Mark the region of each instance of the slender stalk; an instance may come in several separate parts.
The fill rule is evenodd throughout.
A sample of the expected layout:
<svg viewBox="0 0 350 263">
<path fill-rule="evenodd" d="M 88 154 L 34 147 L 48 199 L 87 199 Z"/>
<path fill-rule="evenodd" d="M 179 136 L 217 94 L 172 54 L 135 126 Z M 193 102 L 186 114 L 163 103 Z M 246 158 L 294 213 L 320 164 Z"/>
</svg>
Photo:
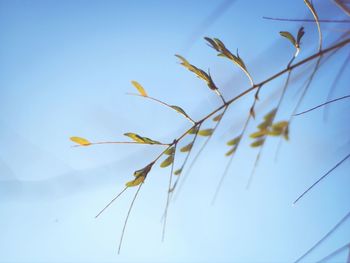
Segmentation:
<svg viewBox="0 0 350 263">
<path fill-rule="evenodd" d="M 96 218 L 98 218 L 111 204 L 121 195 L 125 192 L 128 187 L 125 187 L 122 191 L 107 204 L 95 217 Z"/>
<path fill-rule="evenodd" d="M 333 93 L 334 92 L 335 92 L 337 85 L 340 80 L 343 73 L 347 66 L 350 61 L 350 52 L 349 54 L 344 61 L 340 69 L 335 77 L 328 94 L 327 97 L 326 101 L 330 101 L 332 97 Z M 324 119 L 326 119 L 327 115 L 327 106 L 324 111 Z"/>
<path fill-rule="evenodd" d="M 350 219 L 350 212 L 349 212 L 330 230 L 318 241 L 308 250 L 301 256 L 295 261 L 294 262 L 294 263 L 298 263 L 308 255 L 318 246 L 323 242 L 331 235 L 333 234 L 335 230 L 339 228 L 349 217 Z"/>
<path fill-rule="evenodd" d="M 173 173 L 175 157 L 176 153 L 176 148 L 177 144 L 175 144 L 174 147 L 174 160 L 171 166 L 171 170 L 170 173 L 168 189 L 167 194 L 166 207 L 165 205 L 164 218 L 163 226 L 162 237 L 162 242 L 164 241 L 165 235 L 166 226 L 167 218 L 168 209 L 170 200 L 170 196 L 171 192 L 170 192 L 172 184 Z"/>
<path fill-rule="evenodd" d="M 195 122 L 191 117 L 186 114 L 184 114 L 181 112 L 177 110 L 171 105 L 153 97 L 140 95 L 140 94 L 131 93 L 127 93 L 127 95 L 137 96 L 140 97 L 148 99 L 156 102 L 178 113 L 184 117 L 193 124 L 195 124 Z"/>
<path fill-rule="evenodd" d="M 347 95 L 345 96 L 331 100 L 316 106 L 305 111 L 295 114 L 294 115 L 294 116 L 298 116 L 312 111 L 322 107 L 326 105 L 330 104 L 337 101 L 345 99 L 350 98 L 350 95 Z"/>
<path fill-rule="evenodd" d="M 282 18 L 270 17 L 264 16 L 261 18 L 268 20 L 280 21 L 295 22 L 310 22 L 315 23 L 315 20 L 313 19 L 300 19 L 286 18 Z M 318 21 L 321 23 L 350 23 L 350 20 L 343 20 L 325 19 L 319 19 Z"/>
<path fill-rule="evenodd" d="M 333 171 L 349 158 L 350 158 L 350 153 L 339 162 L 328 171 L 321 177 L 308 188 L 292 203 L 295 204 L 304 196 L 313 188 L 321 181 L 326 177 Z"/>
<path fill-rule="evenodd" d="M 342 251 L 348 248 L 350 251 L 350 242 L 337 249 L 330 254 L 319 261 L 315 262 L 317 263 L 326 262 L 334 256 L 341 252 Z M 349 263 L 349 258 L 348 256 L 347 263 Z"/>
<path fill-rule="evenodd" d="M 141 183 L 138 188 L 134 196 L 128 211 L 124 224 L 121 235 L 119 244 L 118 249 L 118 254 L 120 254 L 121 247 L 125 231 L 128 220 L 132 209 L 135 201 L 140 190 L 143 183 Z"/>
<path fill-rule="evenodd" d="M 163 143 L 151 143 L 153 144 L 148 143 L 132 141 L 124 141 L 126 142 L 119 141 L 121 142 L 115 141 L 107 141 L 105 142 L 93 142 L 87 145 L 74 145 L 71 147 L 85 147 L 93 145 L 110 144 L 136 144 L 151 145 L 155 145 L 168 146 L 171 144 Z"/>
<path fill-rule="evenodd" d="M 198 129 L 198 130 L 195 134 L 193 139 L 191 143 L 192 143 L 192 147 L 191 148 L 187 154 L 183 163 L 180 169 L 181 169 L 181 172 L 183 171 L 189 159 L 191 153 L 194 147 L 193 147 L 198 136 L 198 132 L 201 126 L 201 124 L 199 124 Z M 173 192 L 175 190 L 179 180 L 180 180 L 181 176 L 181 174 L 180 174 L 176 180 L 173 187 L 172 186 L 171 192 Z"/>
<path fill-rule="evenodd" d="M 267 138 L 266 134 L 263 138 L 264 142 L 259 149 L 259 151 L 257 155 L 247 184 L 246 189 L 249 189 L 251 185 L 257 167 L 264 147 L 267 139 Z M 276 117 L 286 92 L 289 84 L 292 71 L 291 69 L 288 73 L 282 92 L 281 96 L 279 100 L 276 108 L 276 112 L 271 121 L 271 123 L 273 123 Z M 299 52 L 299 48 L 297 48 L 293 56 L 287 65 L 287 68 L 288 70 L 297 56 Z"/>
<path fill-rule="evenodd" d="M 213 129 L 212 135 L 211 135 L 206 139 L 204 143 L 195 156 L 190 165 L 185 175 L 180 183 L 176 196 L 178 196 L 190 173 L 194 165 L 201 154 L 209 142 L 213 135 L 220 123 L 222 119 L 222 118 L 221 118 L 216 124 Z M 227 104 L 224 108 L 222 117 L 224 116 L 225 113 L 228 107 L 228 105 Z"/>
</svg>

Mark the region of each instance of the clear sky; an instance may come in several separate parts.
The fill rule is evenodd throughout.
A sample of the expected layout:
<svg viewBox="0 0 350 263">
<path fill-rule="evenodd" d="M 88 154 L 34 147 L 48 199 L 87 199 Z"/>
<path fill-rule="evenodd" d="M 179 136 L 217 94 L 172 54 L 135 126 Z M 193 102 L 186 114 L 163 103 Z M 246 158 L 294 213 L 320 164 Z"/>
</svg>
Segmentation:
<svg viewBox="0 0 350 263">
<path fill-rule="evenodd" d="M 100 1 L 84 0 L 40 1 L 0 0 L 0 212 L 0 262 L 293 262 L 316 242 L 350 211 L 349 162 L 345 163 L 296 205 L 291 206 L 296 197 L 350 151 L 349 102 L 342 101 L 330 107 L 327 121 L 323 119 L 323 109 L 295 118 L 291 126 L 290 141 L 282 144 L 278 160 L 274 160 L 278 139 L 271 138 L 265 148 L 251 188 L 245 189 L 257 151 L 249 147 L 250 140 L 246 138 L 234 159 L 227 179 L 214 206 L 210 204 L 217 184 L 228 160 L 224 155 L 227 150 L 225 142 L 237 135 L 248 113 L 253 96 L 248 96 L 231 107 L 217 132 L 195 165 L 177 199 L 170 204 L 165 242 L 161 242 L 162 225 L 161 218 L 165 207 L 169 169 L 153 168 L 137 199 L 127 227 L 121 254 L 117 256 L 117 248 L 124 220 L 135 189 L 128 191 L 97 220 L 93 217 L 132 177 L 132 173 L 152 160 L 161 150 L 159 146 L 112 145 L 72 148 L 71 136 L 81 136 L 93 141 L 125 140 L 123 133 L 134 132 L 168 143 L 190 127 L 188 122 L 175 113 L 154 103 L 125 94 L 134 91 L 130 81 L 135 79 L 142 84 L 150 95 L 183 108 L 195 119 L 201 118 L 220 104 L 220 100 L 200 80 L 180 66 L 174 54 L 182 54 L 192 63 L 205 70 L 210 69 L 211 75 L 226 98 L 231 98 L 250 86 L 246 78 L 231 62 L 217 56 L 203 41 L 203 36 L 218 37 L 233 51 L 237 49 L 257 83 L 285 67 L 293 53 L 293 46 L 277 32 L 287 30 L 295 34 L 302 24 L 306 29 L 299 60 L 317 51 L 318 37 L 315 24 L 302 22 L 283 22 L 264 20 L 263 16 L 313 19 L 302 0 L 294 1 L 213 1 L 194 0 L 162 1 L 158 0 Z M 303 110 L 324 102 L 336 74 L 349 53 L 348 46 L 326 61 L 299 110 Z M 350 220 L 348 220 L 307 258 L 305 262 L 315 262 L 350 241 Z M 314 63 L 310 63 L 294 72 L 291 85 L 278 117 L 279 121 L 287 118 Z M 257 108 L 257 121 L 250 124 L 249 131 L 253 131 L 259 120 L 276 105 L 276 99 L 282 87 L 285 76 L 264 87 Z M 321 19 L 346 19 L 345 15 L 330 1 L 313 1 Z M 349 25 L 323 23 L 324 47 L 330 46 Z M 349 94 L 349 66 L 339 81 L 333 98 Z M 345 262 L 348 251 L 344 250 L 329 262 Z"/>
</svg>

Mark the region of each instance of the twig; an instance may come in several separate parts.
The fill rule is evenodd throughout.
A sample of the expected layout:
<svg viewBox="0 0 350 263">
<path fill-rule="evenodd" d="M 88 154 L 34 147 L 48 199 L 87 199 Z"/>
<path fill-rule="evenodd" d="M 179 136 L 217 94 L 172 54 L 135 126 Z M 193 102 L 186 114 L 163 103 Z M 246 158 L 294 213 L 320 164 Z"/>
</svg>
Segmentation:
<svg viewBox="0 0 350 263">
<path fill-rule="evenodd" d="M 349 154 L 334 166 L 321 177 L 308 188 L 292 203 L 295 204 L 306 194 L 322 180 L 338 167 L 345 161 L 350 157 L 350 152 Z"/>
<path fill-rule="evenodd" d="M 348 243 L 332 252 L 332 253 L 328 255 L 319 261 L 315 262 L 318 263 L 324 262 L 328 260 L 339 253 L 340 252 L 347 248 L 350 249 L 350 242 Z M 348 260 L 347 258 L 347 262 L 349 262 Z"/>
<path fill-rule="evenodd" d="M 332 103 L 337 101 L 345 99 L 350 98 L 350 95 L 347 95 L 345 96 L 331 100 L 316 106 L 305 111 L 295 114 L 294 115 L 294 116 L 298 116 L 312 111 L 319 108 Z"/>
<path fill-rule="evenodd" d="M 170 175 L 168 189 L 167 193 L 167 197 L 165 209 L 164 214 L 163 230 L 162 233 L 162 243 L 164 240 L 165 236 L 165 232 L 167 219 L 168 207 L 169 207 L 170 195 L 171 194 L 170 192 L 172 183 L 173 173 L 175 158 L 176 152 L 176 148 L 177 144 L 175 144 L 174 147 L 174 152 L 173 161 L 171 165 Z"/>
<path fill-rule="evenodd" d="M 293 263 L 298 263 L 309 254 L 318 246 L 330 236 L 333 232 L 349 218 L 350 218 L 350 211 L 330 230 L 318 241 L 308 250 Z"/>
<path fill-rule="evenodd" d="M 142 185 L 144 184 L 142 183 L 141 183 L 138 188 L 135 194 L 128 211 L 124 224 L 122 231 L 122 232 L 119 244 L 118 250 L 118 254 L 120 254 L 121 247 L 126 226 L 132 209 L 137 196 L 140 190 Z"/>
<path fill-rule="evenodd" d="M 284 18 L 279 18 L 263 16 L 262 18 L 268 20 L 280 21 L 291 22 L 310 22 L 315 23 L 315 20 L 313 19 L 302 19 Z M 322 23 L 350 23 L 350 20 L 343 20 L 325 19 L 319 19 L 319 22 Z"/>
<path fill-rule="evenodd" d="M 106 205 L 95 217 L 96 218 L 98 218 L 111 204 L 121 195 L 125 192 L 128 187 L 125 187 L 121 192 Z"/>
</svg>

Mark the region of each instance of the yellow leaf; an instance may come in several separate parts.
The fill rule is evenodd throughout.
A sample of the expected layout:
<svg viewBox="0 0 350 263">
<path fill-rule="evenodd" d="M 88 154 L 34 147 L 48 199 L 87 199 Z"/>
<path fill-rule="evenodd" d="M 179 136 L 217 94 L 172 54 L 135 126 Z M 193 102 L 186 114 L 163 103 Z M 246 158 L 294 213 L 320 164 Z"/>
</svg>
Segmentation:
<svg viewBox="0 0 350 263">
<path fill-rule="evenodd" d="M 261 123 L 257 126 L 258 129 L 263 130 L 267 129 L 271 124 L 271 123 L 270 119 L 269 121 L 265 121 Z"/>
<path fill-rule="evenodd" d="M 267 121 L 268 121 L 272 120 L 275 116 L 277 112 L 277 111 L 276 107 L 275 109 L 271 110 L 269 113 L 264 116 L 264 120 Z"/>
<path fill-rule="evenodd" d="M 214 130 L 212 129 L 203 129 L 205 130 L 200 130 L 198 133 L 198 135 L 203 136 L 210 136 L 212 135 Z"/>
<path fill-rule="evenodd" d="M 278 122 L 272 125 L 272 128 L 276 130 L 284 129 L 284 128 L 288 126 L 288 122 L 286 121 L 282 121 Z"/>
<path fill-rule="evenodd" d="M 282 134 L 282 130 L 271 130 L 273 131 L 269 131 L 268 134 L 268 135 L 273 136 L 280 136 Z"/>
<path fill-rule="evenodd" d="M 130 133 L 130 132 L 128 133 L 124 133 L 124 135 L 130 138 L 136 142 L 148 144 L 161 144 L 160 142 L 153 140 L 147 137 L 143 137 L 135 133 Z"/>
<path fill-rule="evenodd" d="M 229 146 L 232 146 L 238 144 L 241 138 L 241 136 L 239 136 L 227 142 L 228 147 Z"/>
<path fill-rule="evenodd" d="M 131 132 L 127 133 L 124 133 L 124 135 L 130 138 L 136 142 L 144 143 L 144 141 L 142 137 L 137 134 L 133 133 L 129 133 Z"/>
<path fill-rule="evenodd" d="M 171 155 L 167 157 L 160 165 L 161 168 L 163 168 L 167 167 L 173 163 L 174 159 L 174 155 Z"/>
<path fill-rule="evenodd" d="M 77 137 L 73 136 L 75 137 L 70 137 L 70 140 L 82 146 L 87 146 L 91 145 L 91 141 L 90 143 L 89 141 L 85 139 L 80 137 Z"/>
<path fill-rule="evenodd" d="M 264 139 L 261 139 L 257 140 L 252 143 L 251 144 L 250 146 L 254 148 L 257 147 L 262 146 L 265 140 Z"/>
<path fill-rule="evenodd" d="M 292 34 L 286 31 L 282 31 L 281 30 L 280 35 L 286 38 L 292 43 L 295 48 L 298 48 L 298 46 L 297 42 Z"/>
<path fill-rule="evenodd" d="M 180 107 L 175 105 L 174 105 L 170 106 L 170 107 L 179 113 L 188 118 L 189 118 L 189 117 L 185 111 Z"/>
<path fill-rule="evenodd" d="M 148 96 L 145 90 L 141 85 L 142 84 L 140 84 L 136 81 L 131 81 L 131 82 L 136 89 L 137 89 L 141 96 L 147 97 Z"/>
<path fill-rule="evenodd" d="M 190 143 L 180 149 L 180 152 L 187 152 L 191 150 L 193 145 L 193 142 Z"/>
<path fill-rule="evenodd" d="M 188 134 L 196 134 L 198 132 L 199 128 L 197 127 L 192 127 L 188 132 Z"/>
<path fill-rule="evenodd" d="M 126 183 L 127 188 L 128 187 L 132 187 L 137 186 L 144 182 L 144 181 L 146 177 L 144 176 L 139 176 L 137 177 L 133 180 Z"/>
<path fill-rule="evenodd" d="M 175 152 L 175 147 L 170 147 L 172 148 L 168 148 L 164 153 L 164 154 L 169 155 L 173 155 Z"/>
<path fill-rule="evenodd" d="M 260 130 L 256 132 L 255 132 L 250 135 L 250 138 L 257 138 L 265 136 L 267 134 L 267 130 Z"/>
</svg>

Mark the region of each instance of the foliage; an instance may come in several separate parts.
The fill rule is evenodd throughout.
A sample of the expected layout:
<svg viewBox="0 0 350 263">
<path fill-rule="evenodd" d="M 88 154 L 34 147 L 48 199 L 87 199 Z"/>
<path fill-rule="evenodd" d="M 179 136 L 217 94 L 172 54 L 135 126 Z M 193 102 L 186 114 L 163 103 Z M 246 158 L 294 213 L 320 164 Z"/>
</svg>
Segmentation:
<svg viewBox="0 0 350 263">
<path fill-rule="evenodd" d="M 321 28 L 318 16 L 314 7 L 308 0 L 304 0 L 306 6 L 313 16 L 319 35 L 317 52 L 296 63 L 293 63 L 302 49 L 302 39 L 305 33 L 304 27 L 300 27 L 295 37 L 291 32 L 281 31 L 280 35 L 290 42 L 295 49 L 286 65 L 287 66 L 259 83 L 255 83 L 244 60 L 239 55 L 237 51 L 234 55 L 220 39 L 216 38 L 204 37 L 205 41 L 216 51 L 218 56 L 228 59 L 236 67 L 244 73 L 249 81 L 249 88 L 229 100 L 224 97 L 210 74 L 192 64 L 181 55 L 176 55 L 182 66 L 204 82 L 207 87 L 222 100 L 222 104 L 199 120 L 195 120 L 184 111 L 180 106 L 172 105 L 153 97 L 149 96 L 144 87 L 136 81 L 130 81 L 138 93 L 133 95 L 154 101 L 174 111 L 191 123 L 191 127 L 170 143 L 163 143 L 132 132 L 124 133 L 132 141 L 120 142 L 99 142 L 93 143 L 86 139 L 79 137 L 70 137 L 77 146 L 90 146 L 95 144 L 116 143 L 128 143 L 154 145 L 164 147 L 160 154 L 144 167 L 134 172 L 132 180 L 128 181 L 125 187 L 96 217 L 100 215 L 106 208 L 128 188 L 138 187 L 137 191 L 131 204 L 123 229 L 119 248 L 120 252 L 122 240 L 131 209 L 142 185 L 146 180 L 154 165 L 159 161 L 161 168 L 170 168 L 169 182 L 167 200 L 164 214 L 163 237 L 164 239 L 167 211 L 174 190 L 180 191 L 179 180 L 183 183 L 186 177 L 182 174 L 186 167 L 190 156 L 193 152 L 196 144 L 200 137 L 205 137 L 204 142 L 186 171 L 188 175 L 194 162 L 215 133 L 216 129 L 223 119 L 228 108 L 238 100 L 254 92 L 253 101 L 247 114 L 247 118 L 239 134 L 233 134 L 230 140 L 226 142 L 228 149 L 225 154 L 229 159 L 226 167 L 217 187 L 213 201 L 214 201 L 226 176 L 233 158 L 247 132 L 248 125 L 252 119 L 256 119 L 255 107 L 259 100 L 259 93 L 262 88 L 267 88 L 267 84 L 273 80 L 286 75 L 281 94 L 276 104 L 262 118 L 254 131 L 249 134 L 250 146 L 258 151 L 253 169 L 248 182 L 248 186 L 251 184 L 255 170 L 267 140 L 271 137 L 276 137 L 282 140 L 289 140 L 290 128 L 294 117 L 339 100 L 348 99 L 350 95 L 330 101 L 304 112 L 297 114 L 300 105 L 312 82 L 315 75 L 321 64 L 321 58 L 326 54 L 332 54 L 350 43 L 350 38 L 343 39 L 324 49 Z M 288 87 L 293 70 L 316 59 L 316 64 L 305 85 L 293 113 L 286 119 L 277 118 L 279 110 Z M 296 202 L 320 181 L 347 159 L 350 155 L 348 155 L 300 196 Z M 184 154 L 183 162 L 175 169 L 176 154 Z M 189 138 L 190 142 L 184 143 L 184 138 Z M 177 176 L 174 183 L 172 179 L 173 175 Z M 205 122 L 207 128 L 201 128 Z"/>
</svg>

